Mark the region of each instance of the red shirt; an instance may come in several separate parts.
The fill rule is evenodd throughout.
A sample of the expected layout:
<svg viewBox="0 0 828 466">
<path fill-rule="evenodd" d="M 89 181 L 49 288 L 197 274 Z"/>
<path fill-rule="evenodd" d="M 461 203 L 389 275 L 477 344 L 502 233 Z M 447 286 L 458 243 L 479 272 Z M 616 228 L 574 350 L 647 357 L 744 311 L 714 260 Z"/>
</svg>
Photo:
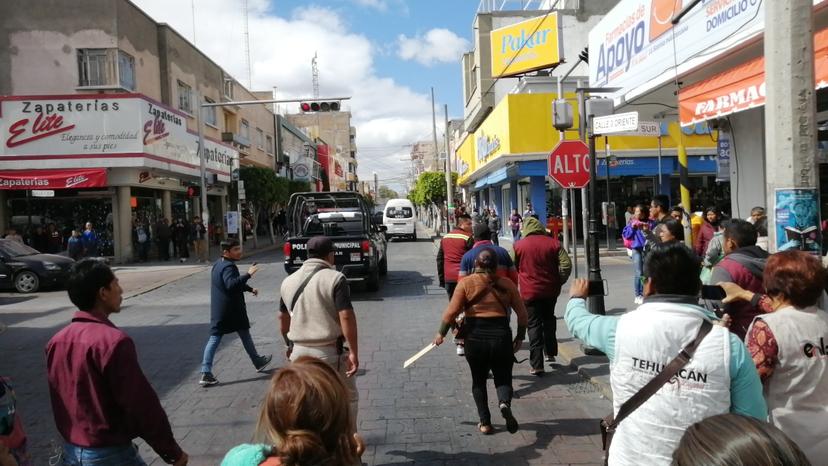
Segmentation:
<svg viewBox="0 0 828 466">
<path fill-rule="evenodd" d="M 519 287 L 522 298 L 526 301 L 549 298 L 557 298 L 560 293 L 562 283 L 559 271 L 559 262 L 560 244 L 557 239 L 541 234 L 531 234 L 514 243 L 515 265 L 518 271 L 519 281 Z"/>
<path fill-rule="evenodd" d="M 79 446 L 95 448 L 127 445 L 136 437 L 143 438 L 164 461 L 171 464 L 181 456 L 182 451 L 173 436 L 170 424 L 157 395 L 140 368 L 133 340 L 110 321 L 87 312 L 80 311 L 75 313 L 70 324 L 57 333 L 46 345 L 47 375 L 56 427 L 66 441 Z"/>
</svg>

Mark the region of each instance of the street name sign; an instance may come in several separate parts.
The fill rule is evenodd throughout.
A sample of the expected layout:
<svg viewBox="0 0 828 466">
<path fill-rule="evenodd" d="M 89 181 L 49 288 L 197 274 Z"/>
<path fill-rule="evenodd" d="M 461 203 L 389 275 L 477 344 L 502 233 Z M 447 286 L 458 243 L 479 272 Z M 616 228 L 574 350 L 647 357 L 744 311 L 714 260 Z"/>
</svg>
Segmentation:
<svg viewBox="0 0 828 466">
<path fill-rule="evenodd" d="M 627 113 L 608 115 L 607 116 L 595 117 L 592 120 L 592 134 L 601 135 L 636 131 L 639 126 L 639 121 L 638 112 L 627 112 Z"/>
<path fill-rule="evenodd" d="M 589 148 L 585 143 L 579 140 L 560 141 L 549 155 L 548 164 L 548 174 L 552 178 L 563 188 L 583 188 L 589 183 L 590 175 L 590 167 Z"/>
<path fill-rule="evenodd" d="M 634 136 L 653 137 L 657 137 L 661 136 L 661 127 L 658 122 L 652 121 L 639 121 L 638 126 L 636 130 L 627 132 L 615 133 L 612 135 L 625 136 Z"/>
</svg>

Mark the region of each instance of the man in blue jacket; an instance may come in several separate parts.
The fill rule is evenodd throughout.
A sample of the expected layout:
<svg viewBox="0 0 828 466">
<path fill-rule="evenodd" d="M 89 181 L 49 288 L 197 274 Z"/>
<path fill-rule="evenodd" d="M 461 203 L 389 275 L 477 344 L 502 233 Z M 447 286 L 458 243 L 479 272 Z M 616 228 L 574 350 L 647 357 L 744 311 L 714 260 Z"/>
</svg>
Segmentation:
<svg viewBox="0 0 828 466">
<path fill-rule="evenodd" d="M 251 265 L 246 274 L 240 274 L 235 262 L 241 259 L 241 248 L 237 240 L 231 239 L 221 243 L 222 256 L 213 266 L 211 276 L 211 327 L 210 336 L 205 347 L 199 384 L 205 386 L 214 385 L 219 382 L 212 373 L 213 360 L 219 344 L 224 334 L 236 332 L 257 371 L 261 371 L 270 363 L 272 356 L 259 356 L 249 332 L 250 326 L 243 292 L 251 292 L 254 296 L 258 295 L 258 290 L 249 286 L 246 282 L 259 270 L 256 264 Z"/>
</svg>

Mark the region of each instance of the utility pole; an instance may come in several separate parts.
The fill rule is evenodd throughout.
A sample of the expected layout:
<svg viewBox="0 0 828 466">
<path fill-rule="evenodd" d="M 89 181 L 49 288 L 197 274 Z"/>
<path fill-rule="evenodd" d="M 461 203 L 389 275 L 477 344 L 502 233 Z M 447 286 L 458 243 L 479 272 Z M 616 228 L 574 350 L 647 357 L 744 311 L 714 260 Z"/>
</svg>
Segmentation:
<svg viewBox="0 0 828 466">
<path fill-rule="evenodd" d="M 202 103 L 203 99 L 200 93 L 196 91 L 195 95 L 196 99 L 196 109 L 198 140 L 198 154 L 200 166 L 200 190 L 201 216 L 204 227 L 208 229 L 210 224 L 209 221 L 209 214 L 207 198 L 206 173 L 206 156 L 205 147 L 203 110 Z M 209 238 L 205 245 L 205 254 L 209 259 Z"/>
<path fill-rule="evenodd" d="M 373 171 L 373 179 L 374 191 L 375 201 L 379 198 L 378 185 L 378 177 L 377 172 Z"/>
<path fill-rule="evenodd" d="M 436 115 L 435 104 L 434 89 L 435 88 L 431 87 L 432 114 L 433 128 L 433 135 L 434 151 L 435 163 L 439 163 L 439 154 L 437 141 L 436 122 Z M 439 226 L 435 229 L 439 230 L 440 228 Z M 439 206 L 438 211 L 439 213 Z"/>
<path fill-rule="evenodd" d="M 444 104 L 445 134 L 445 152 L 446 156 L 445 165 L 445 169 L 447 188 L 447 231 L 451 231 L 452 220 L 454 212 L 452 177 L 452 172 L 450 160 L 450 150 L 449 148 L 450 144 L 448 112 L 447 104 Z M 493 232 L 497 235 L 499 233 Z"/>
<path fill-rule="evenodd" d="M 812 0 L 788 0 L 783 2 L 774 1 L 765 3 L 765 17 L 774 19 L 765 23 L 764 44 L 766 90 L 765 131 L 766 149 L 765 153 L 767 192 L 769 246 L 771 252 L 777 251 L 776 224 L 776 190 L 788 188 L 815 189 L 817 180 L 815 92 Z M 816 212 L 819 216 L 819 193 L 814 193 Z"/>
</svg>

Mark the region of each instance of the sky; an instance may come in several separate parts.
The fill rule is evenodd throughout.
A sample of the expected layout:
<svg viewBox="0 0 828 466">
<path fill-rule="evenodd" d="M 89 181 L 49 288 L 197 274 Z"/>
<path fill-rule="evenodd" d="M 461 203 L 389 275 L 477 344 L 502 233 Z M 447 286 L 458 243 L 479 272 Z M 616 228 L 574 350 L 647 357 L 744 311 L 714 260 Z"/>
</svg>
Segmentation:
<svg viewBox="0 0 828 466">
<path fill-rule="evenodd" d="M 352 124 L 357 127 L 358 175 L 361 180 L 371 180 L 376 170 L 381 183 L 399 191 L 408 177 L 410 143 L 432 139 L 431 86 L 435 89 L 439 139 L 443 132 L 443 104 L 448 104 L 449 118 L 463 117 L 460 56 L 471 49 L 472 22 L 480 0 L 248 0 L 248 17 L 253 90 L 271 90 L 276 86 L 277 98 L 300 98 L 313 96 L 311 60 L 318 53 L 320 96 L 351 96 L 352 100 L 342 107 L 352 112 Z M 156 21 L 167 23 L 192 42 L 243 84 L 247 86 L 248 76 L 244 53 L 243 0 L 132 0 Z"/>
</svg>

